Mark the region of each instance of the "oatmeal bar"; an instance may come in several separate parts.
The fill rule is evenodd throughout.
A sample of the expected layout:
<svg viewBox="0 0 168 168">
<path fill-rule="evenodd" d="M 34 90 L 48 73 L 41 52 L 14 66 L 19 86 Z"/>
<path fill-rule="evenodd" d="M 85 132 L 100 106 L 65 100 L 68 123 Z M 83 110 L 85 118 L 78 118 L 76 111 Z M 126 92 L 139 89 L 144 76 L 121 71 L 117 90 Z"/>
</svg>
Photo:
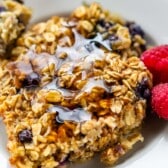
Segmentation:
<svg viewBox="0 0 168 168">
<path fill-rule="evenodd" d="M 101 162 L 109 165 L 113 164 L 139 141 L 144 141 L 141 132 L 141 125 L 145 115 L 146 107 L 150 97 L 150 89 L 152 86 L 152 79 L 151 75 L 139 58 L 140 55 L 146 47 L 146 42 L 144 38 L 144 33 L 140 27 L 133 22 L 128 22 L 123 19 L 113 15 L 109 12 L 105 10 L 97 3 L 79 7 L 67 18 L 54 16 L 46 22 L 42 22 L 35 25 L 24 33 L 17 40 L 15 48 L 11 51 L 16 60 L 6 60 L 0 70 L 0 87 L 1 91 L 0 102 L 0 113 L 6 126 L 8 137 L 8 149 L 10 153 L 10 163 L 18 168 L 55 168 L 67 161 L 74 162 L 81 160 L 86 160 L 92 158 L 96 153 L 101 152 Z"/>
<path fill-rule="evenodd" d="M 31 16 L 31 10 L 21 4 L 14 1 L 8 0 L 6 1 L 4 1 L 3 5 L 0 5 L 0 57 L 8 57 L 15 41 L 25 29 Z"/>
</svg>

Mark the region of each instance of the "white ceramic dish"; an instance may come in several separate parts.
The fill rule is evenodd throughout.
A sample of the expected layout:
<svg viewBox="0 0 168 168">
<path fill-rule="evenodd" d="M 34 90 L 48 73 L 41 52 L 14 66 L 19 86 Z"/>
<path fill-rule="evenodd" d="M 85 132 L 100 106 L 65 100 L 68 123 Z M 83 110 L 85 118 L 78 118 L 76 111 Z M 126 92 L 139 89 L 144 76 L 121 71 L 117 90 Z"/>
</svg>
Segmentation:
<svg viewBox="0 0 168 168">
<path fill-rule="evenodd" d="M 163 44 L 168 43 L 168 23 L 167 19 L 168 13 L 168 0 L 124 0 L 95 0 L 101 3 L 104 7 L 114 12 L 116 12 L 128 19 L 133 20 L 140 24 L 150 37 L 149 39 L 158 44 Z M 128 154 L 121 160 L 119 164 L 114 167 L 119 168 L 150 168 L 148 167 L 157 168 L 167 168 L 168 166 L 167 158 L 168 154 L 168 122 L 163 121 L 158 119 L 153 116 L 145 121 L 143 132 L 145 139 L 144 143 L 139 144 Z M 75 1 L 73 0 L 63 0 L 59 1 L 53 0 L 26 0 L 27 5 L 33 8 L 34 13 L 32 23 L 43 19 L 55 14 L 63 14 L 69 12 L 79 5 L 84 1 L 82 0 Z M 8 162 L 9 155 L 6 149 L 6 144 L 7 140 L 4 126 L 0 120 L 0 168 L 11 168 Z M 74 164 L 69 167 L 71 168 L 105 168 L 105 166 L 101 165 L 97 158 L 93 159 L 93 160 L 83 164 Z M 87 2 L 93 2 L 91 0 Z"/>
</svg>

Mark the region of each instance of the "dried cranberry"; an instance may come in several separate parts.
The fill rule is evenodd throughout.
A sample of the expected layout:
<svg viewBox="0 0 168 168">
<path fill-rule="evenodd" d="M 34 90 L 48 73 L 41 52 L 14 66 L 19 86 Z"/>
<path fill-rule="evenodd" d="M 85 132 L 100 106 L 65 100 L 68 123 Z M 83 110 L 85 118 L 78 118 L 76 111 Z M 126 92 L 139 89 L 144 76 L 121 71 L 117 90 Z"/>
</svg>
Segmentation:
<svg viewBox="0 0 168 168">
<path fill-rule="evenodd" d="M 30 130 L 24 129 L 25 130 L 20 131 L 18 135 L 18 137 L 21 143 L 31 143 L 32 141 L 32 132 Z"/>
<path fill-rule="evenodd" d="M 34 72 L 26 76 L 22 83 L 23 87 L 37 87 L 38 86 L 40 82 L 40 78 L 38 74 Z"/>
</svg>

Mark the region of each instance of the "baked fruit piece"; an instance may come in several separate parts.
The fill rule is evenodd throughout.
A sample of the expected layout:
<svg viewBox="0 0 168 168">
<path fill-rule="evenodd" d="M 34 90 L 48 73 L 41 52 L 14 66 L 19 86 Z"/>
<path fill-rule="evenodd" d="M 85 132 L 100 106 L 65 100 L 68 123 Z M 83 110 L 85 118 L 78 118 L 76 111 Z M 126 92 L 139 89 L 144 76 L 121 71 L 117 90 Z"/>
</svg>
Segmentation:
<svg viewBox="0 0 168 168">
<path fill-rule="evenodd" d="M 31 16 L 31 10 L 28 8 L 17 2 L 10 0 L 5 0 L 1 6 L 0 4 L 0 57 L 9 56 L 11 50 L 15 42 L 15 41 L 21 34 L 25 29 L 28 23 Z"/>
<path fill-rule="evenodd" d="M 70 16 L 66 18 L 54 16 L 46 22 L 42 22 L 35 25 L 22 35 L 17 41 L 16 47 L 12 51 L 15 60 L 9 60 L 1 70 L 1 78 L 0 82 L 1 96 L 0 112 L 5 123 L 8 136 L 8 149 L 10 153 L 10 163 L 18 168 L 54 168 L 66 161 L 70 161 L 75 162 L 81 160 L 86 160 L 94 156 L 95 153 L 101 152 L 101 161 L 109 165 L 113 164 L 132 147 L 138 141 L 144 141 L 140 131 L 142 122 L 145 116 L 146 105 L 150 95 L 150 89 L 152 85 L 151 75 L 147 69 L 138 57 L 139 57 L 146 44 L 142 33 L 139 32 L 135 23 L 129 23 L 117 16 L 112 15 L 107 11 L 102 9 L 100 5 L 94 3 L 89 6 L 82 6 L 76 9 Z"/>
</svg>

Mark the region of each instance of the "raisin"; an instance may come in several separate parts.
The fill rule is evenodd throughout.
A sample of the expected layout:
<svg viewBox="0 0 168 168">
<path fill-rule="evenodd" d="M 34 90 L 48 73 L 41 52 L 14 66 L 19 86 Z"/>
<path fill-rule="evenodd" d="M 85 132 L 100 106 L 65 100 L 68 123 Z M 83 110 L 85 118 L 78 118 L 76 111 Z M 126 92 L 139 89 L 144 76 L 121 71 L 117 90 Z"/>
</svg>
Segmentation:
<svg viewBox="0 0 168 168">
<path fill-rule="evenodd" d="M 25 129 L 21 131 L 20 131 L 18 135 L 18 137 L 21 143 L 31 143 L 32 141 L 32 132 L 30 130 L 26 129 Z"/>
</svg>

